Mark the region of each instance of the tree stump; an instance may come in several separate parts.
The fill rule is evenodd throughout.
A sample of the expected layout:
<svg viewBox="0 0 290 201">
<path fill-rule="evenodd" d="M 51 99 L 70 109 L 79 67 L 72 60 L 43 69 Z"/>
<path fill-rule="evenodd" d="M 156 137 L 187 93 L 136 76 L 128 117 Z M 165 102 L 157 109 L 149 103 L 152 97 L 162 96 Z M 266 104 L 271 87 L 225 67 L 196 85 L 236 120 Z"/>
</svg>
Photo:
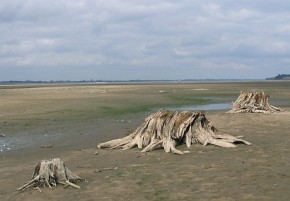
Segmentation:
<svg viewBox="0 0 290 201">
<path fill-rule="evenodd" d="M 148 152 L 162 147 L 167 152 L 172 152 L 178 154 L 182 154 L 188 152 L 188 151 L 183 152 L 174 148 L 178 145 L 185 143 L 188 148 L 194 143 L 198 142 L 204 145 L 211 144 L 223 147 L 236 147 L 235 143 L 243 143 L 249 146 L 251 143 L 236 137 L 220 132 L 210 123 L 202 112 L 182 111 L 183 112 L 164 110 L 160 110 L 146 118 L 144 123 L 139 126 L 133 133 L 123 138 L 109 141 L 98 145 L 98 148 L 121 148 L 124 150 L 130 149 L 136 147 L 142 149 L 142 152 Z"/>
<path fill-rule="evenodd" d="M 36 164 L 32 177 L 32 180 L 31 180 L 24 185 L 17 189 L 18 191 L 22 191 L 28 188 L 35 187 L 44 187 L 48 186 L 50 188 L 57 186 L 57 184 L 62 184 L 66 186 L 64 187 L 71 186 L 75 188 L 81 188 L 75 184 L 78 180 L 81 180 L 81 178 L 70 171 L 60 159 L 61 158 L 55 158 L 51 160 L 42 160 Z"/>
<path fill-rule="evenodd" d="M 281 112 L 282 110 L 281 108 L 275 107 L 269 104 L 269 95 L 264 93 L 265 92 L 255 92 L 249 93 L 241 92 L 237 100 L 233 103 L 232 110 L 231 110 L 226 113 L 259 113 L 270 114 L 274 112 Z"/>
</svg>

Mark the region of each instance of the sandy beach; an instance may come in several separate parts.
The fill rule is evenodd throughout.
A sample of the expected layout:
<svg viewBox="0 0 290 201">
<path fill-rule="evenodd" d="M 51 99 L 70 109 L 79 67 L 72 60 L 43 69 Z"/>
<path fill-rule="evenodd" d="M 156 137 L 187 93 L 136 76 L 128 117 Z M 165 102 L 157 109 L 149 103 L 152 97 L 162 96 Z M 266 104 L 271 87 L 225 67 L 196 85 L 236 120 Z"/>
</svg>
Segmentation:
<svg viewBox="0 0 290 201">
<path fill-rule="evenodd" d="M 280 82 L 266 81 L 262 82 L 197 83 L 156 83 L 68 85 L 0 85 L 0 92 L 0 147 L 0 184 L 0 200 L 84 200 L 88 201 L 99 200 L 139 200 L 257 200 L 288 200 L 290 196 L 289 188 L 290 184 L 290 151 L 289 147 L 290 139 L 289 126 L 290 112 L 290 82 Z M 271 104 L 282 108 L 284 112 L 267 115 L 263 114 L 226 114 L 226 109 L 205 111 L 206 116 L 217 129 L 235 136 L 243 135 L 246 140 L 254 144 L 250 146 L 240 144 L 234 149 L 217 147 L 212 145 L 204 146 L 195 143 L 189 149 L 184 145 L 177 147 L 181 150 L 190 150 L 189 154 L 177 155 L 158 150 L 142 154 L 138 148 L 125 151 L 105 149 L 97 149 L 97 144 L 109 140 L 125 136 L 133 132 L 148 115 L 162 108 L 180 107 L 203 104 L 230 103 L 238 97 L 241 91 L 263 91 L 269 94 Z M 16 189 L 31 179 L 31 175 L 35 165 L 39 160 L 60 157 L 70 170 L 85 180 L 78 183 L 81 189 L 65 188 L 58 186 L 52 190 L 48 188 L 42 188 L 43 195 L 37 190 L 32 189 L 17 193 Z M 100 172 L 95 171 L 101 168 L 113 168 L 117 169 Z"/>
</svg>

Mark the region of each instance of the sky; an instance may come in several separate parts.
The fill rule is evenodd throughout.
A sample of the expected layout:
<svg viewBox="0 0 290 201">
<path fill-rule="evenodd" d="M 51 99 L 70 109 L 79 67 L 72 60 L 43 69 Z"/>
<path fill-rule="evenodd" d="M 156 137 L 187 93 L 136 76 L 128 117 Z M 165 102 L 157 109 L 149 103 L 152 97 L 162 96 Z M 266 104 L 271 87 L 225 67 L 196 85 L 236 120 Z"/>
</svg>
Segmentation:
<svg viewBox="0 0 290 201">
<path fill-rule="evenodd" d="M 121 80 L 144 79 L 150 80 L 173 79 L 262 79 L 280 74 L 290 74 L 290 0 L 284 0 L 175 0 L 48 0 L 0 0 L 0 81 L 19 80 L 41 80 L 45 81 L 54 80 Z"/>
</svg>

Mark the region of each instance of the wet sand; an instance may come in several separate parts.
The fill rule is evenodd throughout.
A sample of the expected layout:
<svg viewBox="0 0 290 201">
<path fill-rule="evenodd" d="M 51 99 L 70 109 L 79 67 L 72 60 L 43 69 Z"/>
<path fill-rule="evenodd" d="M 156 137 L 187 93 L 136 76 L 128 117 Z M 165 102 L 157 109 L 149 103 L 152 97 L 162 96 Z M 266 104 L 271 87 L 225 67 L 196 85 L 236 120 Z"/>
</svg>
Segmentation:
<svg viewBox="0 0 290 201">
<path fill-rule="evenodd" d="M 95 86 L 67 86 L 71 92 L 66 94 L 58 87 L 53 89 L 49 86 L 45 88 L 19 89 L 0 89 L 1 126 L 0 132 L 6 135 L 2 138 L 16 138 L 24 133 L 28 135 L 46 135 L 49 139 L 45 140 L 41 138 L 35 143 L 29 143 L 22 148 L 1 153 L 0 173 L 1 177 L 0 200 L 288 200 L 290 196 L 289 188 L 290 182 L 290 162 L 289 137 L 290 101 L 289 82 L 263 82 L 261 83 L 209 83 L 149 85 Z M 144 109 L 144 104 L 155 111 L 163 105 L 167 106 L 188 105 L 197 99 L 190 99 L 191 95 L 207 102 L 224 102 L 233 101 L 238 97 L 240 90 L 262 90 L 270 94 L 270 101 L 273 105 L 282 107 L 285 112 L 268 115 L 258 114 L 225 114 L 226 110 L 206 111 L 207 118 L 220 130 L 236 136 L 243 135 L 246 140 L 252 142 L 251 146 L 240 144 L 234 149 L 227 149 L 209 145 L 204 147 L 194 143 L 190 149 L 191 153 L 183 155 L 167 154 L 162 150 L 142 154 L 138 149 L 124 151 L 120 150 L 100 150 L 96 148 L 97 143 L 127 135 L 135 129 L 152 110 Z M 53 190 L 46 188 L 42 189 L 44 196 L 36 190 L 30 190 L 20 193 L 16 189 L 30 179 L 35 164 L 40 160 L 59 157 L 67 164 L 68 168 L 86 180 L 79 183 L 81 189 L 77 189 L 58 187 Z M 96 168 L 117 167 L 119 169 L 95 173 Z M 41 148 L 41 144 L 51 144 L 52 148 Z M 186 146 L 178 146 L 182 150 L 187 150 Z M 127 107 L 134 110 L 127 112 Z M 178 99 L 182 95 L 187 98 Z M 94 155 L 97 150 L 98 154 Z"/>
</svg>

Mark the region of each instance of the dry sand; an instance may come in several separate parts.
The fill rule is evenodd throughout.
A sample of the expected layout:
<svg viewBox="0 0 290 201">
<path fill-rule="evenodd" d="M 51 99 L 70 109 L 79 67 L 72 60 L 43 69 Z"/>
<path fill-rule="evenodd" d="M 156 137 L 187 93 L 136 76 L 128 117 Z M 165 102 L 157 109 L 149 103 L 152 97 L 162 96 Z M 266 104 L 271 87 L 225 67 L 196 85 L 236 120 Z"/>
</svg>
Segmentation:
<svg viewBox="0 0 290 201">
<path fill-rule="evenodd" d="M 0 134 L 6 134 L 0 140 L 9 139 L 26 138 L 26 144 L 0 153 L 0 200 L 110 200 L 253 200 L 289 200 L 290 194 L 290 152 L 289 148 L 290 138 L 289 128 L 290 110 L 290 82 L 263 82 L 259 83 L 209 83 L 179 84 L 84 86 L 66 86 L 21 88 L 17 87 L 0 88 L 1 99 L 0 104 Z M 192 101 L 191 96 L 198 97 L 204 100 L 212 99 L 219 102 L 234 101 L 241 90 L 262 90 L 271 95 L 270 101 L 273 105 L 282 107 L 285 112 L 268 115 L 258 114 L 225 114 L 226 110 L 212 111 L 206 111 L 207 118 L 220 130 L 236 136 L 243 135 L 247 141 L 253 142 L 251 146 L 240 144 L 234 149 L 227 149 L 209 145 L 205 147 L 196 143 L 189 149 L 192 153 L 181 155 L 168 154 L 161 150 L 142 154 L 138 149 L 123 151 L 119 150 L 96 150 L 97 143 L 124 136 L 133 131 L 151 111 L 147 107 L 157 109 L 162 106 L 187 105 Z M 59 157 L 67 164 L 68 168 L 86 180 L 79 183 L 81 189 L 64 188 L 61 186 L 51 190 L 47 188 L 42 189 L 44 196 L 36 190 L 30 190 L 20 193 L 15 190 L 30 179 L 35 164 L 40 160 Z M 118 166 L 118 170 L 111 170 L 95 173 L 96 169 Z M 52 148 L 41 148 L 41 144 L 51 144 Z M 180 150 L 187 150 L 186 146 L 179 146 Z M 129 107 L 132 111 L 126 112 Z"/>
</svg>

